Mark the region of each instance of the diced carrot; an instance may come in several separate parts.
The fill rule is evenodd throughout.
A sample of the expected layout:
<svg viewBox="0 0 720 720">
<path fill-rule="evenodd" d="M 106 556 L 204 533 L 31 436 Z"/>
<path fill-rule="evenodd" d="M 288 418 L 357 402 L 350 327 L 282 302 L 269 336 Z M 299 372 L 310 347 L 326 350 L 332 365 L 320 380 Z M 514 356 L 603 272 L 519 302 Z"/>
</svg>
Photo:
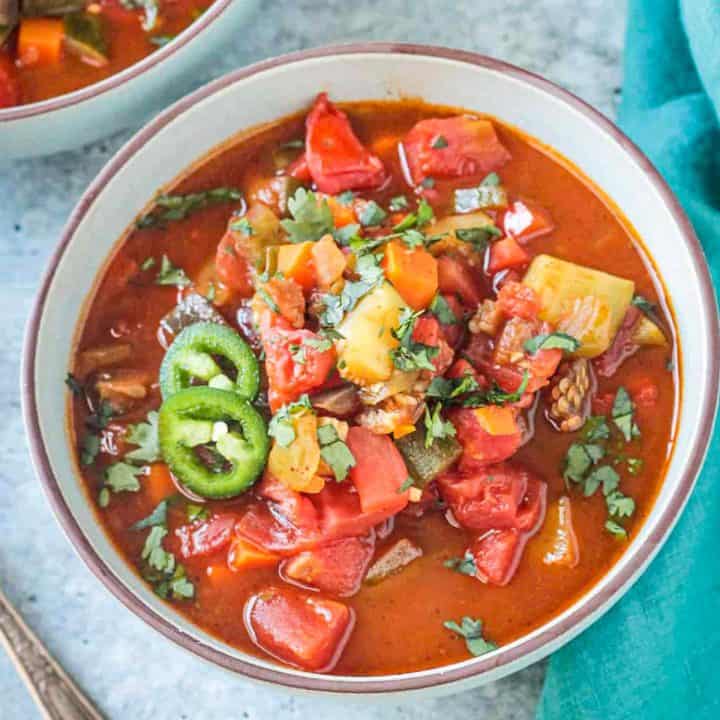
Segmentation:
<svg viewBox="0 0 720 720">
<path fill-rule="evenodd" d="M 523 249 L 513 237 L 509 236 L 493 243 L 490 249 L 490 260 L 488 266 L 488 272 L 494 273 L 511 267 L 525 265 L 530 261 L 530 257 Z"/>
<path fill-rule="evenodd" d="M 426 308 L 434 297 L 438 289 L 438 264 L 434 257 L 423 248 L 410 249 L 401 241 L 393 240 L 386 247 L 382 265 L 388 279 L 404 300 L 415 310 L 420 310 Z"/>
<path fill-rule="evenodd" d="M 33 17 L 26 18 L 21 21 L 18 37 L 17 53 L 20 64 L 25 67 L 58 63 L 61 56 L 64 33 L 62 20 L 57 18 Z"/>
<path fill-rule="evenodd" d="M 347 260 L 345 255 L 336 244 L 332 236 L 328 234 L 324 236 L 312 246 L 312 256 L 315 272 L 315 278 L 320 289 L 326 290 L 341 277 L 347 265 Z"/>
<path fill-rule="evenodd" d="M 395 440 L 399 439 L 415 431 L 416 426 L 412 424 L 404 424 L 395 427 L 392 434 Z"/>
<path fill-rule="evenodd" d="M 335 197 L 331 195 L 321 195 L 326 201 L 332 213 L 334 224 L 338 228 L 357 222 L 356 216 L 352 204 L 346 205 L 342 203 Z"/>
<path fill-rule="evenodd" d="M 143 483 L 144 493 L 154 507 L 165 499 L 177 491 L 168 467 L 165 463 L 154 463 L 149 466 L 149 471 Z"/>
<path fill-rule="evenodd" d="M 228 564 L 231 570 L 236 572 L 252 568 L 256 568 L 273 566 L 277 564 L 279 560 L 278 556 L 265 551 L 253 544 L 239 537 L 235 537 L 232 541 L 228 554 Z"/>
<path fill-rule="evenodd" d="M 315 275 L 312 258 L 313 241 L 293 244 L 286 244 L 278 246 L 277 269 L 285 278 L 294 279 L 304 290 L 310 290 L 315 284 Z"/>
<path fill-rule="evenodd" d="M 517 432 L 517 426 L 514 409 L 510 406 L 503 406 L 490 405 L 482 407 L 476 408 L 474 412 L 482 429 L 487 433 L 494 436 L 511 435 Z"/>
</svg>

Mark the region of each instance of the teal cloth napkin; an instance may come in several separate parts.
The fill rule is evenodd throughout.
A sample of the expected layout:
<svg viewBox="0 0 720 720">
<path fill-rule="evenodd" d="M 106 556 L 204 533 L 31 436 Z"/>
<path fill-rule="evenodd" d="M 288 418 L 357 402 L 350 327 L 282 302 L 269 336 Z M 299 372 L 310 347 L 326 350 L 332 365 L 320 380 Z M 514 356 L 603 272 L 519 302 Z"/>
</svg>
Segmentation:
<svg viewBox="0 0 720 720">
<path fill-rule="evenodd" d="M 658 557 L 627 595 L 597 623 L 552 657 L 536 718 L 544 720 L 720 720 L 720 433 L 717 425 L 705 466 L 684 514 Z M 654 162 L 682 203 L 701 239 L 717 289 L 720 276 L 720 19 L 720 0 L 630 0 L 625 60 L 623 97 L 618 123 Z"/>
</svg>

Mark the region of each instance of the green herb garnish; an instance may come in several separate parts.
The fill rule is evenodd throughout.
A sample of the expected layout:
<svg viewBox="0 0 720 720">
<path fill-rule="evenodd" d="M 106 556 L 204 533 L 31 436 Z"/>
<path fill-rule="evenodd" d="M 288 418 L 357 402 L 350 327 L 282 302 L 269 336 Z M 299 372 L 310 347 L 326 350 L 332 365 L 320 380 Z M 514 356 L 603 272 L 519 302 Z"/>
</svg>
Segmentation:
<svg viewBox="0 0 720 720">
<path fill-rule="evenodd" d="M 482 620 L 464 616 L 459 626 L 455 621 L 446 621 L 443 623 L 444 627 L 460 636 L 464 638 L 468 650 L 472 655 L 477 657 L 497 649 L 497 645 L 483 638 L 483 625 Z"/>
</svg>

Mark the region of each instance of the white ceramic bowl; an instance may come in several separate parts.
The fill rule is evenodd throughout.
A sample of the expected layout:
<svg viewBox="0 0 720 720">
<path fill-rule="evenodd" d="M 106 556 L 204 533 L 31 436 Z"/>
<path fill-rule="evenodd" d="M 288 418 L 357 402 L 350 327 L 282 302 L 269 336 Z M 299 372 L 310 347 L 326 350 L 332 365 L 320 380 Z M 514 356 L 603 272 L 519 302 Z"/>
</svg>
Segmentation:
<svg viewBox="0 0 720 720">
<path fill-rule="evenodd" d="M 718 394 L 718 321 L 711 283 L 699 243 L 675 199 L 647 159 L 609 121 L 576 98 L 537 76 L 485 57 L 446 49 L 388 44 L 375 44 L 314 50 L 268 61 L 230 74 L 183 99 L 139 132 L 109 163 L 82 198 L 69 221 L 42 286 L 27 334 L 24 374 L 24 410 L 35 466 L 58 516 L 75 547 L 98 577 L 134 612 L 178 644 L 219 665 L 255 679 L 297 689 L 356 694 L 428 693 L 460 689 L 501 677 L 549 654 L 589 625 L 621 597 L 659 549 L 677 519 L 691 491 L 707 447 Z M 217 145 L 239 131 L 306 108 L 321 88 L 338 101 L 419 96 L 430 102 L 453 105 L 490 113 L 551 145 L 580 168 L 613 199 L 639 231 L 670 293 L 682 349 L 680 414 L 672 459 L 661 492 L 649 517 L 612 570 L 571 607 L 532 633 L 487 655 L 442 668 L 402 675 L 363 678 L 314 675 L 245 655 L 200 630 L 158 599 L 123 561 L 98 524 L 75 473 L 65 425 L 66 389 L 62 381 L 68 368 L 75 323 L 99 270 L 119 237 L 160 186 L 167 183 Z"/>
<path fill-rule="evenodd" d="M 244 21 L 257 4 L 257 0 L 217 0 L 204 14 L 169 43 L 135 64 L 108 78 L 73 92 L 43 101 L 0 110 L 0 160 L 41 155 L 72 149 L 109 135 L 125 127 L 141 125 L 147 118 L 193 87 L 192 78 L 193 71 L 239 31 Z"/>
</svg>

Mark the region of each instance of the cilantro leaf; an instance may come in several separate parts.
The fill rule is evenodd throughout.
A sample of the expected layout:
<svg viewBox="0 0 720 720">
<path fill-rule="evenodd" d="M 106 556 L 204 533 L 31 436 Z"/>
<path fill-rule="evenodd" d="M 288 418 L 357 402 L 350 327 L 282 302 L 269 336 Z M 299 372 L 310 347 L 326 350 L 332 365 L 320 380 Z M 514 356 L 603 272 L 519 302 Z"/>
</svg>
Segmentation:
<svg viewBox="0 0 720 720">
<path fill-rule="evenodd" d="M 625 528 L 621 525 L 612 519 L 608 519 L 604 526 L 607 531 L 614 536 L 619 539 L 627 539 L 627 532 Z"/>
<path fill-rule="evenodd" d="M 157 196 L 155 200 L 155 206 L 152 211 L 141 216 L 136 222 L 136 227 L 140 229 L 144 228 L 163 227 L 170 221 L 181 220 L 202 209 L 215 204 L 241 201 L 243 196 L 240 190 L 230 187 L 219 187 L 210 190 L 186 194 L 162 194 Z"/>
<path fill-rule="evenodd" d="M 230 228 L 232 231 L 239 232 L 249 237 L 255 234 L 255 230 L 247 218 L 244 216 L 239 219 L 234 221 L 230 224 Z"/>
<path fill-rule="evenodd" d="M 281 221 L 282 226 L 288 234 L 289 241 L 293 243 L 308 241 L 316 241 L 325 235 L 333 232 L 335 228 L 332 213 L 326 200 L 318 201 L 316 194 L 301 187 L 296 190 L 293 197 L 288 200 L 288 208 L 293 219 L 286 219 Z"/>
<path fill-rule="evenodd" d="M 435 367 L 431 361 L 439 352 L 439 348 L 414 341 L 412 338 L 415 325 L 418 318 L 422 315 L 423 311 L 413 312 L 410 308 L 405 308 L 401 311 L 398 327 L 391 330 L 392 336 L 400 342 L 399 346 L 390 351 L 394 366 L 400 370 L 405 371 L 419 370 L 426 369 L 434 372 Z"/>
<path fill-rule="evenodd" d="M 325 309 L 319 318 L 323 326 L 334 326 L 341 322 L 345 314 L 354 308 L 360 299 L 373 289 L 382 283 L 384 276 L 383 271 L 376 256 L 369 254 L 357 258 L 355 272 L 360 276 L 359 280 L 345 283 L 340 295 L 326 294 L 322 297 Z"/>
<path fill-rule="evenodd" d="M 638 437 L 640 433 L 637 425 L 634 420 L 634 405 L 626 389 L 622 386 L 617 389 L 611 412 L 611 419 L 623 436 L 626 442 L 630 442 L 634 437 Z"/>
<path fill-rule="evenodd" d="M 464 638 L 469 652 L 474 656 L 479 656 L 494 650 L 498 647 L 495 643 L 485 640 L 482 633 L 483 625 L 481 620 L 465 616 L 462 618 L 460 626 L 453 620 L 443 622 L 444 627 L 460 636 Z"/>
<path fill-rule="evenodd" d="M 454 400 L 460 396 L 473 391 L 477 390 L 479 386 L 472 374 L 468 372 L 459 378 L 446 378 L 439 376 L 433 378 L 426 392 L 427 398 L 437 398 L 446 402 Z"/>
<path fill-rule="evenodd" d="M 398 212 L 409 208 L 409 204 L 407 198 L 403 195 L 393 197 L 390 201 L 389 206 L 389 210 L 392 212 Z"/>
<path fill-rule="evenodd" d="M 608 465 L 604 465 L 594 469 L 586 476 L 582 482 L 583 488 L 583 494 L 588 497 L 594 494 L 601 485 L 603 486 L 603 493 L 606 495 L 615 490 L 618 486 L 620 481 L 620 477 L 614 469 Z"/>
<path fill-rule="evenodd" d="M 620 518 L 625 517 L 629 517 L 633 515 L 636 507 L 634 500 L 630 497 L 617 490 L 614 490 L 606 494 L 606 502 L 609 515 Z"/>
<path fill-rule="evenodd" d="M 605 451 L 603 447 L 597 444 L 583 443 L 572 443 L 568 449 L 564 461 L 563 477 L 576 483 L 583 483 L 585 476 L 592 466 L 598 463 L 605 455 Z"/>
<path fill-rule="evenodd" d="M 91 433 L 88 433 L 84 435 L 81 446 L 80 459 L 82 465 L 87 466 L 92 465 L 100 451 L 101 441 L 99 436 Z"/>
<path fill-rule="evenodd" d="M 320 445 L 320 453 L 322 458 L 331 468 L 337 482 L 341 482 L 345 480 L 350 469 L 356 465 L 355 458 L 347 445 L 338 435 L 335 427 L 329 424 L 318 427 L 317 434 L 318 441 Z"/>
<path fill-rule="evenodd" d="M 548 349 L 560 349 L 568 353 L 577 351 L 581 344 L 577 339 L 565 333 L 559 332 L 555 332 L 548 334 L 541 334 L 528 339 L 524 344 L 525 351 L 532 355 L 536 354 L 539 350 Z"/>
<path fill-rule="evenodd" d="M 598 416 L 589 416 L 583 425 L 582 432 L 584 439 L 590 442 L 594 442 L 598 440 L 608 439 L 610 436 L 610 430 L 605 417 L 600 415 Z"/>
<path fill-rule="evenodd" d="M 169 500 L 165 499 L 160 502 L 148 516 L 140 520 L 131 526 L 131 529 L 137 531 L 156 526 L 165 526 L 167 521 L 167 512 L 169 505 Z"/>
<path fill-rule="evenodd" d="M 303 394 L 298 400 L 280 408 L 271 419 L 268 425 L 268 435 L 274 438 L 279 445 L 283 447 L 287 447 L 295 440 L 296 436 L 293 424 L 293 419 L 309 411 L 314 412 L 308 394 Z"/>
<path fill-rule="evenodd" d="M 489 224 L 489 225 L 467 228 L 457 228 L 454 232 L 457 239 L 468 244 L 472 245 L 477 252 L 483 252 L 486 248 L 488 244 L 493 237 L 498 237 L 503 234 L 496 226 Z"/>
<path fill-rule="evenodd" d="M 343 206 L 350 206 L 355 198 L 355 194 L 350 190 L 346 190 L 336 196 L 336 200 Z"/>
<path fill-rule="evenodd" d="M 442 135 L 438 135 L 433 138 L 429 146 L 433 149 L 442 149 L 448 147 L 448 142 L 446 138 Z"/>
<path fill-rule="evenodd" d="M 507 392 L 501 389 L 495 382 L 489 390 L 482 390 L 473 393 L 464 399 L 461 403 L 463 407 L 480 407 L 490 405 L 503 405 L 518 402 L 524 394 L 528 384 L 530 376 L 529 372 L 525 370 L 521 383 L 515 392 Z"/>
<path fill-rule="evenodd" d="M 431 413 L 429 406 L 426 406 L 424 418 L 425 434 L 425 440 L 424 442 L 425 448 L 430 448 L 436 439 L 442 439 L 456 436 L 456 430 L 452 422 L 444 419 L 440 414 L 442 408 L 442 404 L 438 402 Z"/>
<path fill-rule="evenodd" d="M 370 200 L 362 206 L 358 214 L 358 219 L 363 227 L 370 227 L 379 226 L 387 216 L 387 214 L 374 200 Z"/>
<path fill-rule="evenodd" d="M 637 294 L 632 299 L 631 303 L 643 312 L 648 317 L 654 321 L 657 317 L 657 306 L 641 295 Z"/>
<path fill-rule="evenodd" d="M 190 284 L 190 280 L 183 269 L 174 265 L 170 260 L 167 255 L 163 254 L 161 262 L 161 266 L 155 282 L 159 285 L 174 285 L 178 287 L 185 287 Z"/>
<path fill-rule="evenodd" d="M 440 323 L 447 325 L 450 324 L 456 324 L 459 322 L 457 317 L 448 303 L 442 295 L 438 293 L 433 299 L 428 309 L 433 313 Z"/>
<path fill-rule="evenodd" d="M 456 557 L 450 558 L 444 562 L 444 566 L 459 573 L 473 577 L 477 575 L 478 570 L 473 556 L 470 552 L 466 552 L 462 558 Z"/>
<path fill-rule="evenodd" d="M 138 477 L 143 473 L 143 469 L 124 462 L 117 462 L 108 466 L 105 472 L 105 478 L 104 485 L 115 493 L 124 492 L 137 492 L 140 488 L 140 483 Z"/>
<path fill-rule="evenodd" d="M 165 574 L 174 572 L 175 567 L 175 558 L 173 554 L 166 551 L 162 544 L 164 538 L 168 533 L 167 527 L 159 525 L 152 526 L 144 544 L 141 554 L 141 558 L 146 561 L 151 568 Z"/>
<path fill-rule="evenodd" d="M 414 486 L 414 480 L 410 475 L 406 479 L 397 490 L 397 494 L 402 494 Z"/>
<path fill-rule="evenodd" d="M 147 422 L 143 422 L 129 425 L 126 436 L 126 440 L 130 443 L 140 447 L 125 454 L 125 459 L 135 462 L 143 462 L 150 463 L 161 459 L 158 435 L 158 411 L 149 411 L 147 417 Z"/>
</svg>

